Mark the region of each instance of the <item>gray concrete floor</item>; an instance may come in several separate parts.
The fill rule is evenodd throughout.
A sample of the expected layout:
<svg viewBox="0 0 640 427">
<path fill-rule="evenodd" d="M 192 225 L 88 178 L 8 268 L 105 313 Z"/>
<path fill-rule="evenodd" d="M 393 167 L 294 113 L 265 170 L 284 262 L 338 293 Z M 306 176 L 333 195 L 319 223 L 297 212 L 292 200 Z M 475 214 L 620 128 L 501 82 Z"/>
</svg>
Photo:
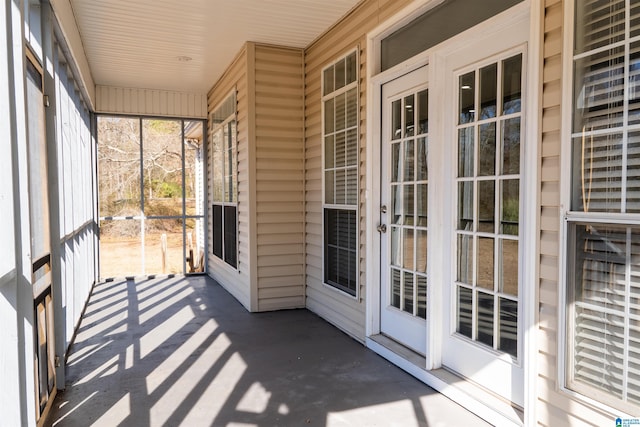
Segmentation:
<svg viewBox="0 0 640 427">
<path fill-rule="evenodd" d="M 431 427 L 484 426 L 488 424 L 391 364 L 307 310 L 296 310 L 251 314 L 213 280 L 200 276 L 103 283 L 95 287 L 68 360 L 66 388 L 55 400 L 47 426 L 229 426 L 427 426 Z"/>
</svg>

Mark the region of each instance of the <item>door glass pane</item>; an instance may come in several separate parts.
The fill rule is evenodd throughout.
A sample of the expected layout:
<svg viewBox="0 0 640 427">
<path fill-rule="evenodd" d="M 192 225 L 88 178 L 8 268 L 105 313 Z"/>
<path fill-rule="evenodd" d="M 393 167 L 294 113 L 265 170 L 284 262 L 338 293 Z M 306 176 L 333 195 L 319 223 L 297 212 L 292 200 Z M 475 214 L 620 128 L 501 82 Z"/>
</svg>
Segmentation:
<svg viewBox="0 0 640 427">
<path fill-rule="evenodd" d="M 502 175 L 519 174 L 520 170 L 520 117 L 509 119 L 502 121 Z"/>
<path fill-rule="evenodd" d="M 495 181 L 491 180 L 489 181 L 482 181 L 478 182 L 478 231 L 491 233 L 495 232 Z"/>
<path fill-rule="evenodd" d="M 414 269 L 414 230 L 411 228 L 405 228 L 403 235 L 403 266 L 405 269 L 412 270 Z"/>
<path fill-rule="evenodd" d="M 391 220 L 392 224 L 400 224 L 402 220 L 402 208 L 403 206 L 402 201 L 402 197 L 401 186 L 397 185 L 393 185 L 391 188 L 391 204 L 392 202 L 391 210 L 392 216 Z"/>
<path fill-rule="evenodd" d="M 475 118 L 475 72 L 471 72 L 464 75 L 460 76 L 459 81 L 459 124 L 463 124 L 473 122 Z"/>
<path fill-rule="evenodd" d="M 473 230 L 473 182 L 470 181 L 458 182 L 458 229 L 461 230 L 469 231 Z"/>
<path fill-rule="evenodd" d="M 428 198 L 428 184 L 416 184 L 417 196 L 417 212 L 416 225 L 422 227 L 427 227 Z"/>
<path fill-rule="evenodd" d="M 391 268 L 391 305 L 399 309 L 400 307 L 400 300 L 401 278 L 401 271 L 396 269 Z"/>
<path fill-rule="evenodd" d="M 496 122 L 488 123 L 479 126 L 479 132 L 478 175 L 481 176 L 488 176 L 495 175 L 496 151 Z"/>
<path fill-rule="evenodd" d="M 414 275 L 408 272 L 404 272 L 403 289 L 403 310 L 408 313 L 413 314 L 414 304 L 414 282 L 413 284 Z"/>
<path fill-rule="evenodd" d="M 405 167 L 404 172 L 404 181 L 414 181 L 414 167 L 415 163 L 414 146 L 414 140 L 409 140 L 405 142 L 404 163 Z"/>
<path fill-rule="evenodd" d="M 472 291 L 464 287 L 458 286 L 457 289 L 457 305 L 456 328 L 456 332 L 468 337 L 468 338 L 472 338 L 472 308 L 473 304 Z"/>
<path fill-rule="evenodd" d="M 477 286 L 487 289 L 492 290 L 494 289 L 494 238 L 479 237 L 478 240 L 476 257 L 477 261 L 477 277 L 476 282 Z"/>
<path fill-rule="evenodd" d="M 480 112 L 479 119 L 482 120 L 495 117 L 496 115 L 497 99 L 497 64 L 495 63 L 480 69 Z"/>
<path fill-rule="evenodd" d="M 502 181 L 502 206 L 501 231 L 503 234 L 518 235 L 519 227 L 519 180 L 515 179 L 513 180 L 506 180 Z"/>
<path fill-rule="evenodd" d="M 416 271 L 426 273 L 427 263 L 427 230 L 416 230 Z"/>
<path fill-rule="evenodd" d="M 400 182 L 400 178 L 401 164 L 400 165 L 401 158 L 400 153 L 400 149 L 401 143 L 393 143 L 391 147 L 391 182 Z"/>
<path fill-rule="evenodd" d="M 521 96 L 522 74 L 522 55 L 520 54 L 503 61 L 503 71 L 502 76 L 503 80 L 502 91 L 503 96 L 502 109 L 503 114 L 509 114 L 516 113 L 521 111 Z"/>
<path fill-rule="evenodd" d="M 510 240 L 502 239 L 499 241 L 501 246 L 500 259 L 501 270 L 500 273 L 500 291 L 509 295 L 518 296 L 518 244 L 518 240 Z"/>
<path fill-rule="evenodd" d="M 416 294 L 417 294 L 416 309 L 416 316 L 426 319 L 427 290 L 427 278 L 423 276 L 416 275 L 416 285 L 417 289 Z"/>
<path fill-rule="evenodd" d="M 403 209 L 404 217 L 404 225 L 414 225 L 414 187 L 413 183 L 408 185 L 404 185 L 404 211 Z"/>
<path fill-rule="evenodd" d="M 494 296 L 483 292 L 477 292 L 477 341 L 485 344 L 488 346 L 493 347 L 494 325 Z"/>
<path fill-rule="evenodd" d="M 459 130 L 458 137 L 458 177 L 466 177 L 473 176 L 474 172 L 474 127 L 468 127 Z"/>
<path fill-rule="evenodd" d="M 402 124 L 401 119 L 402 115 L 401 113 L 402 109 L 401 100 L 397 100 L 392 103 L 391 114 L 392 112 L 392 125 L 391 129 L 392 133 L 391 138 L 393 140 L 400 139 L 402 136 Z"/>
<path fill-rule="evenodd" d="M 457 244 L 457 264 L 458 268 L 457 275 L 457 281 L 468 284 L 472 284 L 473 270 L 473 240 L 472 236 L 460 234 L 462 235 L 458 235 Z"/>
<path fill-rule="evenodd" d="M 424 90 L 417 94 L 418 114 L 418 133 L 423 134 L 428 132 L 428 91 Z"/>
<path fill-rule="evenodd" d="M 517 301 L 504 298 L 499 298 L 499 340 L 498 349 L 512 355 L 515 359 L 517 356 L 517 317 L 518 319 Z"/>
<path fill-rule="evenodd" d="M 401 237 L 400 232 L 401 228 L 397 227 L 391 227 L 391 236 L 390 234 L 391 240 L 391 264 L 397 266 L 401 266 L 401 256 L 402 258 L 401 249 L 400 239 Z"/>
<path fill-rule="evenodd" d="M 415 114 L 414 95 L 411 95 L 404 98 L 405 114 L 405 137 L 415 136 Z"/>
<path fill-rule="evenodd" d="M 416 156 L 417 160 L 416 169 L 416 180 L 420 181 L 424 181 L 428 179 L 428 147 L 427 143 L 428 139 L 425 137 L 416 139 Z"/>
</svg>

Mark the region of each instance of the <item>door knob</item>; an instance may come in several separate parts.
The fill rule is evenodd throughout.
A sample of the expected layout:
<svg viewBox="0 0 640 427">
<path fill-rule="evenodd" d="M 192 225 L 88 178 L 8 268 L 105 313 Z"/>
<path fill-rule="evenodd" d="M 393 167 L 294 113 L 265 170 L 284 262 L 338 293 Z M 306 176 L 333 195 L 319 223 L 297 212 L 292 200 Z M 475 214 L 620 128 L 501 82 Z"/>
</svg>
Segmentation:
<svg viewBox="0 0 640 427">
<path fill-rule="evenodd" d="M 387 229 L 387 228 L 386 224 L 381 224 L 377 226 L 377 231 L 381 233 L 386 233 Z"/>
</svg>

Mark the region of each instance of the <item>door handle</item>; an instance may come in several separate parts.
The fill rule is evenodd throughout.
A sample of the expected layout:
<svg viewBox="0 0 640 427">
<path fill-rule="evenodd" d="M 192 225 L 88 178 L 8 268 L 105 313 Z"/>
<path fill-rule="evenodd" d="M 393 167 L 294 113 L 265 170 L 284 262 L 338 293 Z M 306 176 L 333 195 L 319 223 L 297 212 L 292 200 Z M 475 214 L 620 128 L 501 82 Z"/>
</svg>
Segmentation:
<svg viewBox="0 0 640 427">
<path fill-rule="evenodd" d="M 381 224 L 377 226 L 377 231 L 380 233 L 386 233 L 387 229 L 387 228 L 386 224 Z"/>
</svg>

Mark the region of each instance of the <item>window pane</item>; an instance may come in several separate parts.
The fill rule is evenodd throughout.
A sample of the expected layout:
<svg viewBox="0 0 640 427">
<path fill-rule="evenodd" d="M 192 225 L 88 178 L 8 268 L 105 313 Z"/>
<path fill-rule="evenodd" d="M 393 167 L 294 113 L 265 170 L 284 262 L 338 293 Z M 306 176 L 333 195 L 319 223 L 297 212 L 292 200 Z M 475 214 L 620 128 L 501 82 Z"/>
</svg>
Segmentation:
<svg viewBox="0 0 640 427">
<path fill-rule="evenodd" d="M 335 204 L 345 204 L 346 200 L 346 171 L 343 169 L 339 169 L 335 171 Z"/>
<path fill-rule="evenodd" d="M 339 132 L 335 134 L 335 157 L 336 167 L 344 167 L 346 158 L 346 134 L 343 132 Z"/>
<path fill-rule="evenodd" d="M 496 151 L 496 122 L 479 125 L 479 132 L 478 175 L 481 176 L 488 176 L 495 175 Z"/>
<path fill-rule="evenodd" d="M 610 135 L 587 136 L 573 139 L 573 156 L 572 209 L 577 211 L 592 212 L 621 212 L 622 170 L 622 146 L 623 136 L 619 134 L 608 134 Z"/>
<path fill-rule="evenodd" d="M 463 124 L 473 122 L 475 119 L 475 72 L 471 72 L 464 75 L 460 76 L 459 81 L 459 124 Z"/>
<path fill-rule="evenodd" d="M 342 94 L 338 95 L 334 98 L 335 108 L 335 130 L 337 131 L 344 130 L 346 125 L 346 94 Z"/>
<path fill-rule="evenodd" d="M 400 153 L 400 149 L 401 143 L 392 143 L 391 162 L 392 162 L 391 169 L 391 182 L 400 182 L 401 160 Z"/>
<path fill-rule="evenodd" d="M 496 116 L 497 100 L 497 65 L 495 63 L 480 69 L 480 120 L 488 119 Z"/>
<path fill-rule="evenodd" d="M 626 212 L 631 212 L 635 213 L 640 212 L 640 133 L 636 132 L 631 132 L 628 137 L 627 154 L 627 177 L 626 200 Z"/>
<path fill-rule="evenodd" d="M 456 327 L 456 332 L 468 337 L 468 338 L 472 338 L 472 311 L 473 305 L 472 290 L 459 286 L 457 288 L 457 299 L 458 305 Z"/>
<path fill-rule="evenodd" d="M 628 91 L 629 91 L 628 110 L 628 123 L 631 125 L 640 124 L 640 43 L 632 43 L 630 46 L 630 52 L 628 66 L 628 82 L 629 86 Z M 640 12 L 640 7 L 637 8 Z"/>
<path fill-rule="evenodd" d="M 346 204 L 353 205 L 357 205 L 358 201 L 358 183 L 357 168 L 350 168 L 346 170 Z"/>
<path fill-rule="evenodd" d="M 233 202 L 237 202 L 237 188 L 238 183 L 237 164 L 237 134 L 236 121 L 234 120 L 229 123 L 230 141 L 230 157 L 230 164 L 229 169 L 231 176 L 231 184 L 229 190 L 229 201 Z"/>
<path fill-rule="evenodd" d="M 503 73 L 502 77 L 503 81 L 502 88 L 503 97 L 502 108 L 502 115 L 516 113 L 521 111 L 521 99 L 522 69 L 522 55 L 520 54 L 503 61 Z"/>
<path fill-rule="evenodd" d="M 330 170 L 325 172 L 325 204 L 335 204 L 335 188 L 334 171 Z"/>
<path fill-rule="evenodd" d="M 346 78 L 346 59 L 342 59 L 335 64 L 335 90 L 339 89 L 345 86 Z"/>
<path fill-rule="evenodd" d="M 519 117 L 502 121 L 502 175 L 516 174 L 520 174 L 520 125 L 521 119 Z"/>
<path fill-rule="evenodd" d="M 358 162 L 357 163 L 358 157 L 358 149 L 357 130 L 349 130 L 346 134 L 346 166 L 356 166 Z"/>
<path fill-rule="evenodd" d="M 223 258 L 223 209 L 222 205 L 213 204 L 212 209 L 212 219 L 213 227 L 212 232 L 213 236 L 213 246 L 212 250 L 214 255 L 221 259 Z"/>
<path fill-rule="evenodd" d="M 403 231 L 403 266 L 405 269 L 414 270 L 414 230 L 411 228 L 404 228 Z"/>
<path fill-rule="evenodd" d="M 402 265 L 401 262 L 402 257 L 400 240 L 401 242 L 401 236 L 400 232 L 401 228 L 392 226 L 391 229 L 391 264 L 399 267 Z"/>
<path fill-rule="evenodd" d="M 357 71 L 357 63 L 356 58 L 357 60 L 356 52 L 351 53 L 346 59 L 346 83 L 347 85 L 351 83 L 356 81 Z"/>
<path fill-rule="evenodd" d="M 575 29 L 575 53 L 581 53 L 614 43 L 624 39 L 625 0 L 614 0 L 612 1 L 584 1 L 576 2 Z"/>
<path fill-rule="evenodd" d="M 620 47 L 595 54 L 575 62 L 574 115 L 574 132 L 578 132 L 601 129 L 623 126 L 624 88 L 624 48 Z"/>
<path fill-rule="evenodd" d="M 468 177 L 474 175 L 474 127 L 459 129 L 458 138 L 458 177 Z"/>
<path fill-rule="evenodd" d="M 416 184 L 417 196 L 417 204 L 416 208 L 417 212 L 416 225 L 422 227 L 427 227 L 428 198 L 428 184 Z"/>
<path fill-rule="evenodd" d="M 392 195 L 391 199 L 392 205 L 391 209 L 392 215 L 392 224 L 400 224 L 402 219 L 402 207 L 403 209 L 401 186 L 399 185 L 394 185 L 391 187 Z"/>
<path fill-rule="evenodd" d="M 476 255 L 477 259 L 477 274 L 476 285 L 485 289 L 494 290 L 494 238 L 479 237 L 478 240 Z"/>
<path fill-rule="evenodd" d="M 324 223 L 325 243 L 325 270 L 324 275 L 326 283 L 344 291 L 352 295 L 356 295 L 357 270 L 357 248 L 356 211 L 337 209 L 325 209 L 324 212 L 325 219 Z"/>
<path fill-rule="evenodd" d="M 324 70 L 323 75 L 323 82 L 324 86 L 323 95 L 326 95 L 334 91 L 334 75 L 333 77 L 334 68 L 335 67 L 331 66 Z"/>
<path fill-rule="evenodd" d="M 505 180 L 501 182 L 502 189 L 501 198 L 502 208 L 500 228 L 500 232 L 504 234 L 518 235 L 519 231 L 519 180 Z"/>
<path fill-rule="evenodd" d="M 334 100 L 333 98 L 324 102 L 324 129 L 325 135 L 334 132 L 335 128 L 334 122 L 335 118 L 334 104 Z"/>
<path fill-rule="evenodd" d="M 213 191 L 213 201 L 223 202 L 223 186 L 224 164 L 224 153 L 223 149 L 224 139 L 223 131 L 221 128 L 212 134 L 212 143 L 213 147 L 212 151 L 213 175 L 212 179 Z"/>
<path fill-rule="evenodd" d="M 483 292 L 477 292 L 477 341 L 478 341 L 488 346 L 493 347 L 493 339 L 494 333 L 493 329 L 494 323 L 494 296 Z"/>
<path fill-rule="evenodd" d="M 347 92 L 346 99 L 347 121 L 346 127 L 352 127 L 357 125 L 357 105 L 358 107 L 357 98 L 357 89 L 352 89 Z"/>
<path fill-rule="evenodd" d="M 426 273 L 427 261 L 427 231 L 423 230 L 416 230 L 416 271 Z"/>
<path fill-rule="evenodd" d="M 331 168 L 335 167 L 335 156 L 334 135 L 330 135 L 325 137 L 325 168 Z"/>
</svg>

